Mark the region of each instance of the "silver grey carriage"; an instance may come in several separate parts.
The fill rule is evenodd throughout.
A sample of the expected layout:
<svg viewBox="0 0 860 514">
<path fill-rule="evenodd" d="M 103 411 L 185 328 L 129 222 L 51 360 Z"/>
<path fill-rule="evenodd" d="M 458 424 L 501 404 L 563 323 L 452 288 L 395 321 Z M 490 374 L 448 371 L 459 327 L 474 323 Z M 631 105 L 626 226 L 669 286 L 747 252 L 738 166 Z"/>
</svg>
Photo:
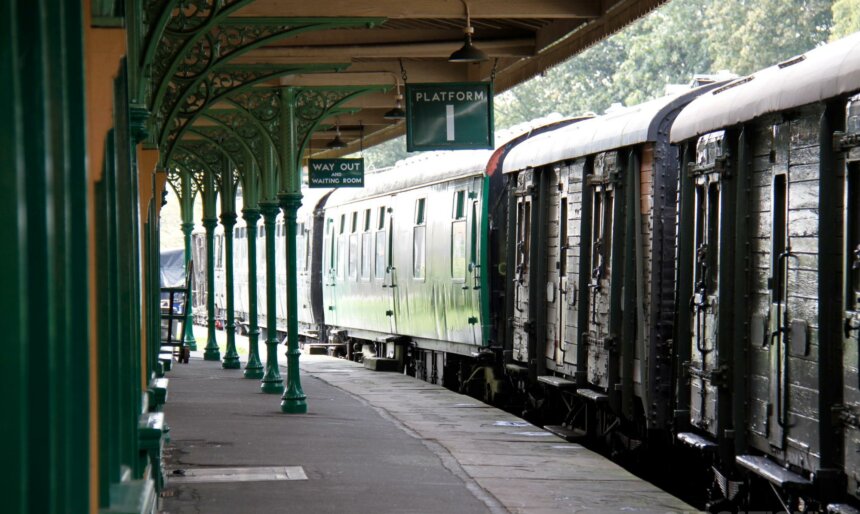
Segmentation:
<svg viewBox="0 0 860 514">
<path fill-rule="evenodd" d="M 715 473 L 723 494 L 730 497 L 740 489 L 734 463 L 776 486 L 787 506 L 797 508 L 804 500 L 836 498 L 843 489 L 856 497 L 860 475 L 860 400 L 857 369 L 857 328 L 860 232 L 857 98 L 860 87 L 860 33 L 727 84 L 695 100 L 676 118 L 670 137 L 683 149 L 679 212 L 679 252 L 677 345 L 681 376 L 679 404 L 689 404 L 689 431 L 681 434 L 682 440 L 715 454 Z"/>
<path fill-rule="evenodd" d="M 509 178 L 507 317 L 510 321 L 508 373 L 530 376 L 524 384 L 543 383 L 548 395 L 560 394 L 567 412 L 556 432 L 568 436 L 577 433 L 625 434 L 625 444 L 646 439 L 648 429 L 665 429 L 673 409 L 672 337 L 674 314 L 675 232 L 675 208 L 678 167 L 668 142 L 669 126 L 682 107 L 714 85 L 706 85 L 549 131 L 529 139 L 510 150 L 502 169 Z"/>
</svg>

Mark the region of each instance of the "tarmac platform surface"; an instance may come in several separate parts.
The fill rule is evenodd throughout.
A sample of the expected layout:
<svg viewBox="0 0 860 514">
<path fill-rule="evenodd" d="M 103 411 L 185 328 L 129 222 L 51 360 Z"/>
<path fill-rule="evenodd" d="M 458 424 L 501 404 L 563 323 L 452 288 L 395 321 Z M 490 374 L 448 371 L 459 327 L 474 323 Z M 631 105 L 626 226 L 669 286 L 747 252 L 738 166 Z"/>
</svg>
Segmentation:
<svg viewBox="0 0 860 514">
<path fill-rule="evenodd" d="M 243 379 L 242 370 L 223 370 L 219 363 L 193 358 L 190 364 L 176 364 L 167 376 L 170 380 L 165 415 L 171 439 L 165 450 L 167 477 L 161 512 L 170 514 L 337 513 L 534 513 L 605 512 L 664 513 L 695 512 L 695 509 L 584 447 L 564 440 L 510 414 L 453 391 L 397 373 L 372 371 L 355 362 L 323 356 L 301 355 L 302 385 L 308 398 L 309 414 L 281 414 L 279 395 L 261 394 L 258 380 Z"/>
</svg>

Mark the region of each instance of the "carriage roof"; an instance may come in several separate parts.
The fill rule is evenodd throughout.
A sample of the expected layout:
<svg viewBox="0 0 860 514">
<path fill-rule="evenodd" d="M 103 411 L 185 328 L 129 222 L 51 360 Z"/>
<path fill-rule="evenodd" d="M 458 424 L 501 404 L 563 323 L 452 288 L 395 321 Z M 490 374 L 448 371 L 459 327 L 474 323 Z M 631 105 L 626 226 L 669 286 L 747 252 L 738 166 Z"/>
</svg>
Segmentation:
<svg viewBox="0 0 860 514">
<path fill-rule="evenodd" d="M 504 163 L 503 172 L 509 173 L 584 156 L 641 143 L 656 140 L 661 121 L 671 112 L 687 103 L 694 97 L 716 85 L 708 84 L 681 93 L 669 95 L 593 118 L 571 124 L 543 133 L 524 141 L 511 150 Z"/>
<path fill-rule="evenodd" d="M 466 150 L 423 152 L 398 162 L 392 167 L 366 174 L 364 188 L 339 188 L 325 202 L 325 206 L 334 206 L 380 195 L 393 193 L 427 185 L 477 175 L 483 175 L 494 149 L 483 149 L 479 150 Z M 554 114 L 546 117 L 520 124 L 496 134 L 496 147 L 505 143 L 513 137 L 533 129 L 561 119 L 560 115 Z"/>
<path fill-rule="evenodd" d="M 688 105 L 677 117 L 671 131 L 671 142 L 681 141 L 722 128 L 745 122 L 765 114 L 781 111 L 834 97 L 860 89 L 860 32 L 835 42 L 815 49 L 745 77 L 738 79 L 699 97 Z"/>
</svg>

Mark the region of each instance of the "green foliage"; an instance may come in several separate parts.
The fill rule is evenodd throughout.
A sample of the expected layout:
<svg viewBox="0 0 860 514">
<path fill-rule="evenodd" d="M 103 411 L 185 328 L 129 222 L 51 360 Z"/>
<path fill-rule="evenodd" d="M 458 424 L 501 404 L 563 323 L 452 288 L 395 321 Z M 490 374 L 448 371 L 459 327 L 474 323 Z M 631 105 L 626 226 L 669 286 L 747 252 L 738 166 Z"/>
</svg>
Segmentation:
<svg viewBox="0 0 860 514">
<path fill-rule="evenodd" d="M 591 111 L 601 113 L 614 103 L 630 105 L 661 96 L 667 84 L 689 83 L 696 74 L 712 74 L 724 70 L 743 75 L 774 64 L 815 47 L 828 39 L 833 19 L 837 20 L 838 29 L 848 33 L 858 29 L 860 0 L 712 0 L 673 0 L 648 16 L 546 73 L 496 97 L 496 130 L 556 111 L 569 116 Z"/>
<path fill-rule="evenodd" d="M 407 157 L 405 135 L 366 149 L 362 152 L 365 160 L 365 170 L 371 170 L 392 166 L 398 161 Z M 359 157 L 355 154 L 350 157 Z"/>
<path fill-rule="evenodd" d="M 830 33 L 831 19 L 831 0 L 719 0 L 711 3 L 708 9 L 705 38 L 716 67 L 728 69 L 738 74 L 748 74 L 809 50 L 827 40 Z"/>
<path fill-rule="evenodd" d="M 833 17 L 833 24 L 831 36 L 831 40 L 839 39 L 855 32 L 860 31 L 860 0 L 834 0 L 832 7 Z"/>
</svg>

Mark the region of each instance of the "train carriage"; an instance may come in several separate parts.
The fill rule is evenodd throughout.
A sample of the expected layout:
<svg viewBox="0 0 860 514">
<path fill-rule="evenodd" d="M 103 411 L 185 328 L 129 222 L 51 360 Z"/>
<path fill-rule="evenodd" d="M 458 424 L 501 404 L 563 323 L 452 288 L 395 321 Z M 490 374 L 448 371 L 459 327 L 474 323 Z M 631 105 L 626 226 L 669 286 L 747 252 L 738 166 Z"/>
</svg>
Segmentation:
<svg viewBox="0 0 860 514">
<path fill-rule="evenodd" d="M 678 344 L 682 375 L 689 378 L 688 389 L 681 396 L 689 401 L 691 434 L 682 434 L 682 440 L 709 439 L 718 453 L 718 483 L 727 484 L 734 462 L 776 485 L 790 499 L 832 497 L 843 460 L 851 494 L 856 494 L 856 432 L 848 423 L 843 428 L 844 460 L 832 409 L 842 403 L 841 382 L 845 381 L 847 401 L 856 390 L 856 369 L 841 366 L 843 347 L 841 310 L 844 278 L 850 259 L 837 257 L 847 251 L 840 228 L 843 216 L 852 225 L 849 205 L 856 202 L 856 195 L 844 197 L 842 176 L 847 176 L 849 192 L 852 174 L 843 172 L 841 148 L 834 144 L 835 132 L 844 128 L 848 95 L 860 89 L 860 35 L 854 35 L 728 84 L 696 99 L 678 117 L 672 129 L 672 140 L 682 145 L 684 155 L 679 208 Z"/>
<path fill-rule="evenodd" d="M 328 343 L 322 299 L 322 244 L 324 229 L 323 206 L 333 190 L 328 189 L 304 189 L 303 193 L 302 204 L 297 213 L 296 242 L 297 268 L 297 291 L 299 334 L 302 342 L 320 343 L 324 344 Z"/>
<path fill-rule="evenodd" d="M 672 397 L 671 344 L 674 308 L 674 220 L 677 165 L 668 143 L 669 126 L 682 107 L 714 85 L 708 85 L 569 125 L 532 138 L 511 150 L 502 169 L 515 178 L 512 194 L 517 200 L 507 242 L 516 253 L 508 293 L 513 299 L 511 312 L 512 328 L 508 343 L 513 364 L 528 370 L 531 379 L 561 390 L 571 411 L 562 429 L 588 430 L 573 407 L 584 403 L 597 413 L 604 433 L 626 422 L 625 432 L 641 439 L 650 428 L 664 428 L 671 415 Z"/>
<path fill-rule="evenodd" d="M 325 201 L 322 246 L 322 293 L 325 322 L 334 337 L 364 344 L 363 352 L 404 362 L 404 356 L 398 353 L 406 342 L 420 348 L 414 358 L 441 377 L 445 352 L 469 356 L 486 345 L 484 299 L 486 289 L 482 276 L 486 231 L 484 167 L 491 152 L 487 150 L 438 154 L 411 159 L 385 172 L 368 175 L 365 188 L 357 190 L 339 189 Z"/>
<path fill-rule="evenodd" d="M 841 263 L 844 278 L 841 290 L 843 301 L 843 329 L 841 335 L 843 347 L 843 394 L 842 405 L 839 410 L 840 419 L 843 423 L 844 468 L 848 478 L 848 491 L 860 491 L 860 375 L 858 371 L 858 353 L 860 349 L 860 95 L 855 95 L 849 102 L 844 134 L 838 138 L 839 148 L 845 152 L 845 189 L 843 214 L 844 226 L 844 244 L 842 248 Z"/>
</svg>

